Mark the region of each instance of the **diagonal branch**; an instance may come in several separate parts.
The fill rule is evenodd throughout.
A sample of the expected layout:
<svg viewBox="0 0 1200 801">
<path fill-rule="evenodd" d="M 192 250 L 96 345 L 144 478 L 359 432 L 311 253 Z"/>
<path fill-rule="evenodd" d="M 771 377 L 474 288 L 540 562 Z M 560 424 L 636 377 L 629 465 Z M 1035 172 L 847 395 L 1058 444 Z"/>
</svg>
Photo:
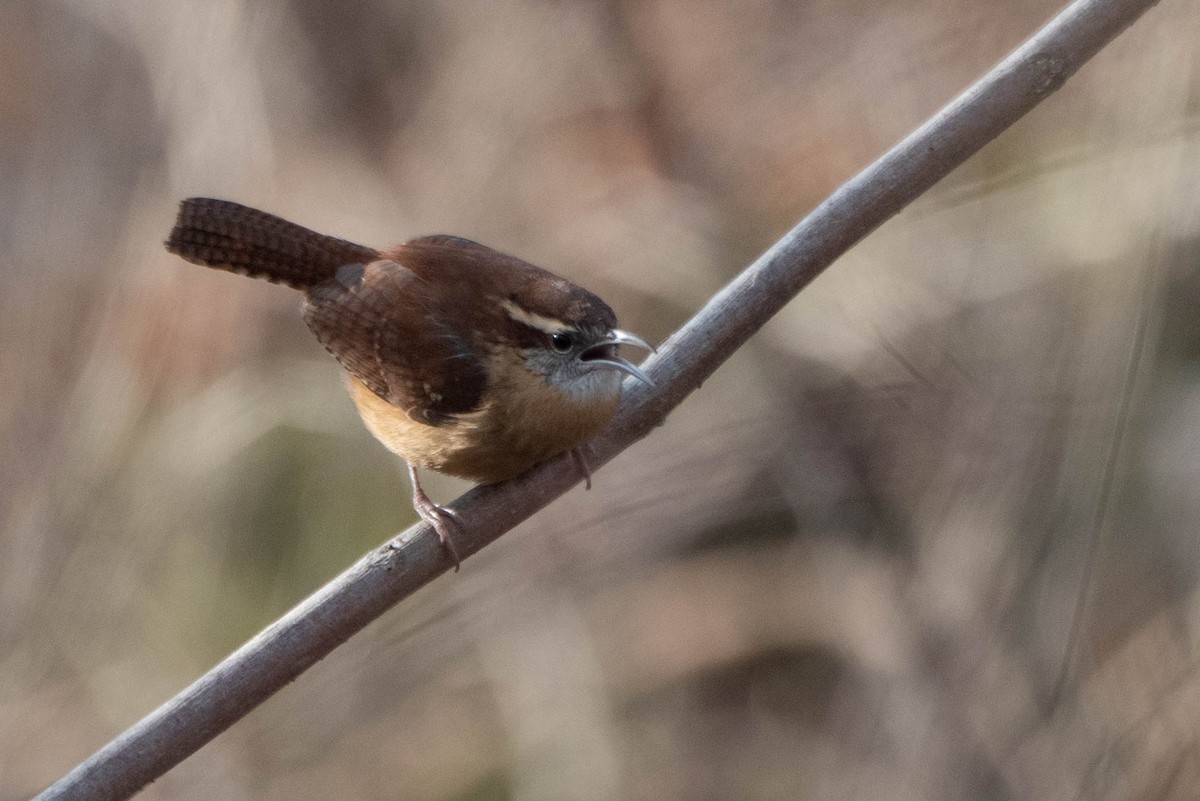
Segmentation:
<svg viewBox="0 0 1200 801">
<path fill-rule="evenodd" d="M 914 133 L 834 193 L 707 304 L 645 366 L 657 387 L 630 386 L 616 420 L 592 445 L 594 466 L 602 464 L 648 433 L 830 263 L 954 169 L 1063 84 L 1085 62 L 1156 2 L 1152 0 L 1076 0 L 1037 34 Z M 38 797 L 44 799 L 119 799 L 128 797 L 187 757 L 402 599 L 447 570 L 449 563 L 434 533 L 422 523 L 371 552 L 172 699 L 89 758 Z M 505 485 L 475 488 L 452 504 L 467 529 L 460 541 L 463 557 L 471 555 L 566 491 L 580 476 L 565 456 Z"/>
</svg>

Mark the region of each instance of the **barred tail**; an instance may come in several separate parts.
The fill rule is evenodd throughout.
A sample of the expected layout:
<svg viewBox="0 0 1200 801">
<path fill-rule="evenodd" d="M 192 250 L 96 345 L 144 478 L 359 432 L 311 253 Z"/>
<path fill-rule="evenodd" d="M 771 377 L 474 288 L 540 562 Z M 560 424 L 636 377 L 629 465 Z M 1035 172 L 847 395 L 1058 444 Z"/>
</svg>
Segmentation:
<svg viewBox="0 0 1200 801">
<path fill-rule="evenodd" d="M 367 263 L 379 258 L 376 250 L 315 232 L 270 214 L 232 202 L 206 198 L 190 198 L 181 203 L 176 223 L 165 245 L 168 250 L 190 262 L 260 278 L 303 290 L 334 276 L 338 267 L 348 264 Z"/>
</svg>

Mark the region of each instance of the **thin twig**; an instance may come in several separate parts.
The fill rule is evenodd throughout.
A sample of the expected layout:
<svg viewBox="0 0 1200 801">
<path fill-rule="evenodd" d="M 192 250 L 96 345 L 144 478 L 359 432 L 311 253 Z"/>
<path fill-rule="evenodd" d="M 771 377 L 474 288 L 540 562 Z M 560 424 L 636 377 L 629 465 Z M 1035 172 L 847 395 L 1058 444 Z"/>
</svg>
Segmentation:
<svg viewBox="0 0 1200 801">
<path fill-rule="evenodd" d="M 591 445 L 593 466 L 599 467 L 656 426 L 769 319 L 834 260 L 989 142 L 1055 90 L 1096 52 L 1153 5 L 1157 0 L 1077 0 L 987 75 L 893 149 L 838 190 L 716 296 L 663 346 L 645 367 L 657 384 L 654 388 L 631 386 L 613 424 Z M 89 758 L 38 797 L 42 799 L 120 799 L 128 797 L 187 757 L 384 612 L 451 567 L 435 533 L 425 525 L 417 525 L 370 553 L 173 698 Z M 459 540 L 463 557 L 468 557 L 553 500 L 580 479 L 568 455 L 507 484 L 473 489 L 453 504 L 467 531 Z"/>
<path fill-rule="evenodd" d="M 1056 681 L 1049 699 L 1050 708 L 1057 707 L 1064 697 L 1079 655 L 1084 631 L 1085 617 L 1092 598 L 1101 551 L 1108 534 L 1113 495 L 1124 442 L 1129 429 L 1135 395 L 1148 344 L 1151 319 L 1156 306 L 1157 272 L 1153 260 L 1143 280 L 1141 298 L 1112 433 L 1106 455 L 1098 494 L 1067 638 Z"/>
</svg>

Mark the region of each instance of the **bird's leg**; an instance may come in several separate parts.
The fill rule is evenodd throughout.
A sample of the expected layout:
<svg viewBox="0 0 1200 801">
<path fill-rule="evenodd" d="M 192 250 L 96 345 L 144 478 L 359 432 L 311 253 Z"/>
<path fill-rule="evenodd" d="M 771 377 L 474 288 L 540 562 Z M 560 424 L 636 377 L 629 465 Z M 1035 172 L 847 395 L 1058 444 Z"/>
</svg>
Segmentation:
<svg viewBox="0 0 1200 801">
<path fill-rule="evenodd" d="M 585 489 L 590 490 L 592 486 L 592 472 L 589 464 L 583 451 L 583 445 L 570 449 L 571 456 L 579 472 L 585 481 Z"/>
<path fill-rule="evenodd" d="M 413 489 L 413 505 L 419 516 L 437 531 L 440 541 L 449 554 L 454 563 L 455 571 L 459 570 L 461 561 L 450 530 L 452 526 L 461 530 L 461 526 L 454 512 L 433 502 L 420 485 L 415 467 L 408 462 L 408 470 Z"/>
</svg>

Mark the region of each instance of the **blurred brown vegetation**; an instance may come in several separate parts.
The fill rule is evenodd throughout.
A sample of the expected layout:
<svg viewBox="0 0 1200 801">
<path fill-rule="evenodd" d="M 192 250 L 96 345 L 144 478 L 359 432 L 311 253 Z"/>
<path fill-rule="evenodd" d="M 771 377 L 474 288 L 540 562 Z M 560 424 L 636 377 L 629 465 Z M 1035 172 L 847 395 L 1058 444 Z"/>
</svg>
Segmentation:
<svg viewBox="0 0 1200 801">
<path fill-rule="evenodd" d="M 1200 17 L 1193 2 L 1166 0 L 1046 104 L 833 267 L 658 430 L 577 491 L 384 618 L 145 792 L 145 799 L 861 799 L 1194 798 L 1200 788 L 1200 689 L 1195 670 L 1200 619 Z M 330 359 L 301 325 L 293 292 L 180 263 L 160 248 L 179 198 L 203 193 L 254 204 L 324 231 L 378 246 L 438 230 L 470 236 L 572 276 L 612 301 L 626 327 L 660 340 L 815 203 L 965 87 L 1057 10 L 1060 0 L 506 2 L 11 0 L 0 12 L 0 672 L 0 799 L 27 798 L 164 700 L 362 553 L 413 521 L 399 465 L 361 429 Z M 450 499 L 463 485 L 431 480 L 434 496 Z M 1066 656 L 1080 588 L 1079 647 Z"/>
</svg>

